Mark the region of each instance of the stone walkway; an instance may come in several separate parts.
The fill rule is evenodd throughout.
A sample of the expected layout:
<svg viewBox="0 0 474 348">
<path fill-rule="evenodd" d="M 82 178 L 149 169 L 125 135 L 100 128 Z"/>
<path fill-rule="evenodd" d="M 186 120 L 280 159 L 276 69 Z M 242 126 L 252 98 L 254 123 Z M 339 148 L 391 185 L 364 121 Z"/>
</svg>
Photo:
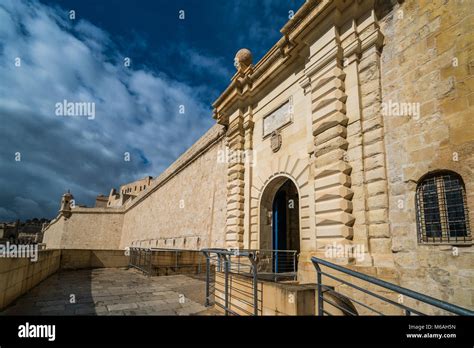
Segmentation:
<svg viewBox="0 0 474 348">
<path fill-rule="evenodd" d="M 62 271 L 53 275 L 21 297 L 11 306 L 4 310 L 0 315 L 187 315 L 210 314 L 204 306 L 205 292 L 205 284 L 203 280 L 182 275 L 152 277 L 148 278 L 138 271 L 133 269 L 105 269 Z"/>
</svg>

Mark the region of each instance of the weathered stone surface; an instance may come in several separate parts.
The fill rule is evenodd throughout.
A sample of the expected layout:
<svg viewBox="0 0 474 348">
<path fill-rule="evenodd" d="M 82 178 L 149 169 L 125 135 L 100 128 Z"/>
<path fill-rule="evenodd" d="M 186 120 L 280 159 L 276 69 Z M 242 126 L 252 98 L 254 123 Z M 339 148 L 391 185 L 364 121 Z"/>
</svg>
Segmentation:
<svg viewBox="0 0 474 348">
<path fill-rule="evenodd" d="M 182 275 L 151 277 L 147 277 L 136 270 L 106 268 L 108 269 L 64 271 L 53 275 L 18 300 L 0 314 L 7 315 L 194 315 L 206 310 L 204 306 L 205 294 L 205 282 L 200 280 Z M 107 295 L 103 290 L 104 295 L 94 295 L 94 292 L 102 288 L 107 289 Z M 53 300 L 44 300 L 47 294 L 52 295 Z M 71 293 L 75 296 L 76 303 L 71 303 Z M 85 303 L 80 299 L 91 298 L 92 300 Z"/>
</svg>

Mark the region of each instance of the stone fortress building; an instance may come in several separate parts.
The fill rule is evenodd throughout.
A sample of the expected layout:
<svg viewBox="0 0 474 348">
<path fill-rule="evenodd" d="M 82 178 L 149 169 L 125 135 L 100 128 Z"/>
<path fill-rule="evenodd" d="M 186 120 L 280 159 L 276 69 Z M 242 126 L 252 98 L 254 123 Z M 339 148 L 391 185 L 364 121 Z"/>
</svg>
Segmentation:
<svg viewBox="0 0 474 348">
<path fill-rule="evenodd" d="M 235 61 L 237 70 L 228 87 L 213 104 L 216 124 L 159 176 L 122 186 L 118 192 L 112 191 L 106 204 L 93 208 L 71 207 L 72 194 L 65 194 L 59 215 L 44 229 L 44 240 L 48 248 L 79 249 L 124 249 L 131 246 L 195 249 L 214 247 L 249 249 L 293 249 L 299 251 L 298 282 L 315 283 L 316 274 L 309 257 L 318 256 L 419 292 L 468 308 L 474 308 L 474 248 L 471 242 L 474 211 L 474 104 L 473 7 L 469 1 L 440 1 L 308 0 L 281 30 L 282 37 L 259 62 L 253 62 L 251 52 L 245 49 L 238 51 Z"/>
<path fill-rule="evenodd" d="M 151 176 L 146 176 L 148 177 L 123 185 L 121 185 L 117 193 L 115 189 L 111 189 L 109 196 L 107 200 L 103 199 L 106 201 L 105 207 L 116 207 L 124 205 L 127 201 L 132 200 L 139 195 L 142 191 L 146 191 L 146 189 L 150 186 L 152 178 Z"/>
</svg>

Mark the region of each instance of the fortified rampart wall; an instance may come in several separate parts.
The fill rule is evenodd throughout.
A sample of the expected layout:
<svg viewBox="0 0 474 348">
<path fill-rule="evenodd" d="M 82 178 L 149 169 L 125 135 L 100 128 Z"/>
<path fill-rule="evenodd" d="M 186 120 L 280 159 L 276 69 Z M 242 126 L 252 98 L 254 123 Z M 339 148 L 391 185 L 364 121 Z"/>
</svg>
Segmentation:
<svg viewBox="0 0 474 348">
<path fill-rule="evenodd" d="M 224 151 L 225 146 L 222 137 L 222 126 L 215 126 L 197 142 L 158 178 L 148 194 L 134 201 L 127 209 L 124 218 L 120 248 L 124 248 L 130 245 L 190 249 L 223 246 L 226 208 L 226 185 L 227 165 L 218 161 L 219 151 Z"/>
<path fill-rule="evenodd" d="M 224 149 L 223 136 L 223 126 L 215 125 L 173 164 L 155 180 L 149 190 L 124 206 L 116 208 L 87 208 L 79 207 L 73 208 L 66 214 L 61 213 L 44 231 L 44 242 L 48 248 L 73 249 L 123 249 L 131 245 L 142 246 L 194 249 L 205 247 L 223 246 L 226 206 L 226 163 L 219 161 L 219 151 Z"/>
</svg>

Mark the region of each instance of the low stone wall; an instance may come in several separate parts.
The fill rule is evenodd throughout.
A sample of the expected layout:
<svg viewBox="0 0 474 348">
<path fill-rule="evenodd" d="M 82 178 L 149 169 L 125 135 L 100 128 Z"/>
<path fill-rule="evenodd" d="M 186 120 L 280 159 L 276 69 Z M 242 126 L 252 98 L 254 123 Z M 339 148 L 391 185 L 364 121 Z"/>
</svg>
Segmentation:
<svg viewBox="0 0 474 348">
<path fill-rule="evenodd" d="M 60 265 L 60 250 L 44 250 L 38 252 L 38 260 L 34 262 L 27 258 L 0 258 L 0 309 L 4 308 L 11 303 L 17 298 L 28 291 L 42 281 L 58 270 Z"/>
<path fill-rule="evenodd" d="M 315 315 L 316 311 L 316 298 L 315 285 L 306 284 L 276 283 L 264 281 L 258 281 L 257 289 L 258 303 L 258 315 Z M 229 274 L 228 279 L 229 285 L 229 309 L 239 315 L 253 315 L 254 311 L 253 282 L 251 278 L 235 274 Z M 224 297 L 224 281 L 225 277 L 223 272 L 216 272 L 215 285 L 215 302 L 219 305 L 214 306 L 217 310 L 223 313 Z"/>
<path fill-rule="evenodd" d="M 129 263 L 129 257 L 125 255 L 124 250 L 78 250 L 70 249 L 68 250 L 49 249 L 38 251 L 38 258 L 35 263 L 28 258 L 0 258 L 0 310 L 6 307 L 16 299 L 59 270 L 74 269 L 103 268 L 112 268 L 127 267 Z"/>
<path fill-rule="evenodd" d="M 101 268 L 114 268 L 127 267 L 129 263 L 129 256 L 127 256 L 123 250 L 93 250 L 71 249 L 61 249 L 60 269 L 78 269 Z"/>
<path fill-rule="evenodd" d="M 318 301 L 316 284 L 278 283 L 263 281 L 258 281 L 258 315 L 317 315 Z M 369 306 L 387 315 L 405 315 L 400 308 L 393 306 L 326 276 L 322 276 L 324 285 L 332 287 L 341 296 L 336 296 L 325 291 L 322 296 L 330 302 L 324 301 L 324 310 L 332 315 L 344 316 L 348 314 L 330 303 L 331 302 L 352 312 L 352 305 L 358 315 L 376 315 L 376 313 L 343 297 L 346 296 Z M 229 305 L 231 310 L 240 315 L 246 315 L 253 314 L 253 284 L 251 278 L 233 274 L 229 274 Z M 398 301 L 398 294 L 371 284 L 356 278 L 347 276 L 333 270 L 325 268 L 323 271 L 396 302 Z M 356 267 L 355 271 L 362 271 L 367 274 L 392 283 L 396 283 L 397 275 L 391 268 Z M 215 301 L 224 306 L 224 272 L 216 272 Z M 412 303 L 409 299 L 405 299 L 407 305 L 419 308 L 419 304 Z M 224 309 L 216 304 L 216 309 L 223 313 Z M 440 313 L 427 311 L 427 313 L 436 314 Z"/>
<path fill-rule="evenodd" d="M 195 250 L 163 250 L 165 249 L 153 252 L 151 262 L 151 269 L 152 275 L 161 276 L 179 274 L 198 274 L 206 272 L 206 258 L 202 252 Z"/>
<path fill-rule="evenodd" d="M 323 275 L 323 284 L 332 288 L 343 297 L 347 296 L 346 300 L 353 306 L 357 315 L 364 316 L 369 316 L 378 315 L 376 311 L 383 313 L 385 315 L 395 315 L 393 316 L 405 315 L 404 311 L 400 308 L 361 291 L 353 287 Z M 356 277 L 346 275 L 334 270 L 323 267 L 323 272 L 331 274 L 338 278 L 343 280 L 370 292 L 388 299 L 396 303 L 400 302 L 399 294 L 384 288 L 367 282 Z M 390 283 L 398 286 L 398 273 L 393 268 L 385 267 L 375 267 L 349 266 L 348 268 Z M 330 303 L 333 302 L 351 312 L 355 312 L 352 308 L 345 305 L 340 298 L 329 293 L 325 293 L 323 296 L 332 302 L 324 302 L 324 310 L 334 315 L 347 315 L 348 312 L 344 313 L 338 308 Z M 406 298 L 403 303 L 416 309 L 420 309 L 420 303 L 415 303 Z M 357 301 L 373 309 L 372 310 L 357 303 Z"/>
</svg>

